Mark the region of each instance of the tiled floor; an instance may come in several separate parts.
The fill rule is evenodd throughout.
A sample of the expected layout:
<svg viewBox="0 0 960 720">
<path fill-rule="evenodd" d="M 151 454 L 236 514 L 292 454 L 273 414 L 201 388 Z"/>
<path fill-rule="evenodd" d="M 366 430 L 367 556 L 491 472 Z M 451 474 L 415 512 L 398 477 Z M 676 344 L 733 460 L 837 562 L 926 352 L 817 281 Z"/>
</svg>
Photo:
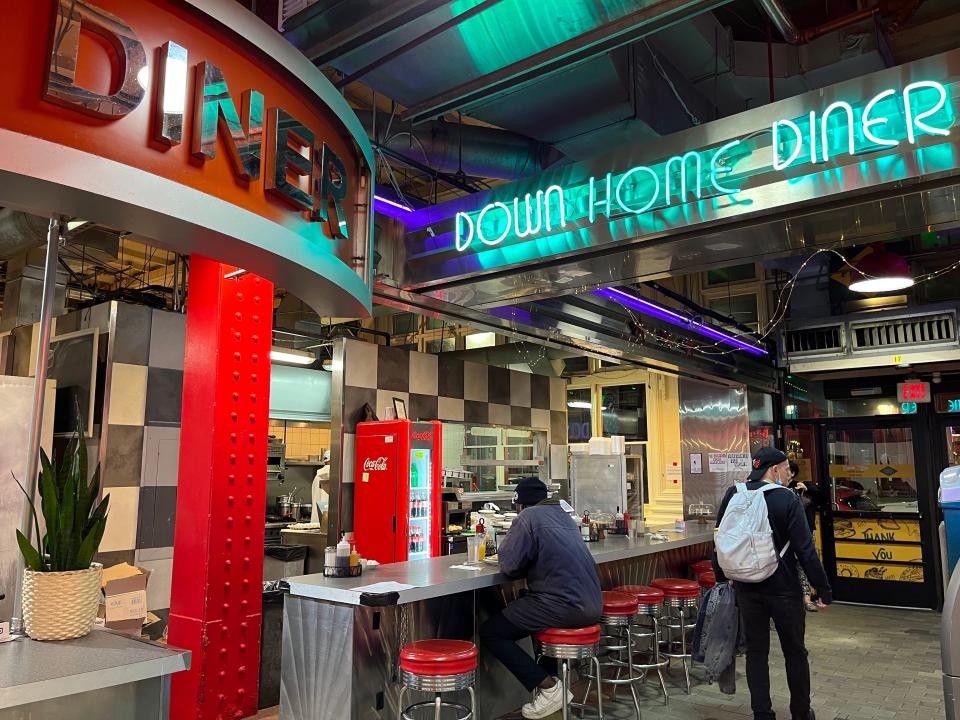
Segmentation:
<svg viewBox="0 0 960 720">
<path fill-rule="evenodd" d="M 834 605 L 828 611 L 808 616 L 807 642 L 811 658 L 814 706 L 819 720 L 938 720 L 944 717 L 940 663 L 940 615 L 930 613 Z M 670 703 L 665 708 L 651 683 L 645 689 L 642 708 L 645 720 L 751 720 L 749 695 L 742 672 L 738 673 L 738 693 L 732 696 L 722 695 L 715 685 L 703 684 L 699 671 L 694 668 L 696 686 L 689 697 L 678 686 L 670 687 Z M 774 704 L 780 718 L 789 719 L 789 697 L 782 660 L 774 639 L 771 657 L 771 675 Z M 633 717 L 632 705 L 621 703 L 605 705 L 607 720 L 619 720 Z M 277 715 L 267 713 L 257 716 L 265 720 L 274 720 Z M 680 672 L 672 672 L 669 679 L 679 684 Z M 501 720 L 513 720 L 522 716 L 518 713 Z"/>
</svg>

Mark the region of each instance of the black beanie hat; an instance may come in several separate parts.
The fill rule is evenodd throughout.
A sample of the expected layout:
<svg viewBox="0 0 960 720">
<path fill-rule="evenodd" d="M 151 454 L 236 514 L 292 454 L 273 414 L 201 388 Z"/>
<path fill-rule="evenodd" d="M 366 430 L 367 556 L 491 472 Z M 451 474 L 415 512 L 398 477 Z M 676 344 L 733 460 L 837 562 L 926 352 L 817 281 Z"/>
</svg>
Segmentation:
<svg viewBox="0 0 960 720">
<path fill-rule="evenodd" d="M 546 486 L 537 476 L 529 476 L 521 479 L 516 486 L 516 493 L 514 498 L 514 502 L 520 505 L 527 506 L 535 505 L 547 498 L 548 491 Z"/>
</svg>

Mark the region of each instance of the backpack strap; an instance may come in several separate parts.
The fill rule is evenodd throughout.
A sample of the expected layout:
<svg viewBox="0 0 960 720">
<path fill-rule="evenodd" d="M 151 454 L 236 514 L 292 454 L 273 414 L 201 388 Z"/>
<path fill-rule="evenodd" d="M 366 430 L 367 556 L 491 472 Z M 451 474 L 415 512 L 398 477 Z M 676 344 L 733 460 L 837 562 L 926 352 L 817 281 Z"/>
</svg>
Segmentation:
<svg viewBox="0 0 960 720">
<path fill-rule="evenodd" d="M 765 483 L 762 487 L 758 489 L 760 492 L 765 493 L 775 489 L 789 489 L 774 483 Z M 787 542 L 779 553 L 779 557 L 782 559 L 787 552 L 790 546 L 790 541 Z"/>
<path fill-rule="evenodd" d="M 735 485 L 737 492 L 743 493 L 745 493 L 748 491 L 745 483 L 741 482 L 739 482 Z"/>
<path fill-rule="evenodd" d="M 774 483 L 764 483 L 764 485 L 760 488 L 757 489 L 763 493 L 776 489 L 789 489 Z"/>
</svg>

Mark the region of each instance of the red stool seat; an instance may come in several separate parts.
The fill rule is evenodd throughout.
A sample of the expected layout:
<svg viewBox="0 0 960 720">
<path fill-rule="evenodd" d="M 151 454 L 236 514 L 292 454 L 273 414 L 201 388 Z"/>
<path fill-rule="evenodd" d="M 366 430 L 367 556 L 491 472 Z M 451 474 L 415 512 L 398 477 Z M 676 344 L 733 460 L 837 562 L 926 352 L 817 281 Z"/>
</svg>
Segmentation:
<svg viewBox="0 0 960 720">
<path fill-rule="evenodd" d="M 663 601 L 664 595 L 663 591 L 658 588 L 648 586 L 634 585 L 626 585 L 615 588 L 615 592 L 633 595 L 637 600 L 639 605 L 655 605 L 659 604 Z"/>
<path fill-rule="evenodd" d="M 633 595 L 625 593 L 613 591 L 605 591 L 602 593 L 603 603 L 603 607 L 602 614 L 607 617 L 622 616 L 630 616 L 636 614 L 639 604 L 637 598 Z"/>
<path fill-rule="evenodd" d="M 695 598 L 699 597 L 699 585 L 697 581 L 688 580 L 677 578 L 661 578 L 653 581 L 653 586 L 660 589 L 664 592 L 665 599 L 678 599 Z"/>
<path fill-rule="evenodd" d="M 564 629 L 547 629 L 535 634 L 534 638 L 539 642 L 550 645 L 593 645 L 599 642 L 601 635 L 600 625 L 593 625 L 588 627 Z"/>
<path fill-rule="evenodd" d="M 474 643 L 466 641 L 437 639 L 413 642 L 403 647 L 400 654 L 400 669 L 415 675 L 432 676 L 459 675 L 476 670 L 478 663 L 478 649 Z"/>
<path fill-rule="evenodd" d="M 717 583 L 716 577 L 714 571 L 708 571 L 700 574 L 698 577 L 699 586 L 704 589 L 709 589 L 714 587 Z"/>
<path fill-rule="evenodd" d="M 694 576 L 699 576 L 702 572 L 713 571 L 713 563 L 709 560 L 702 560 L 695 563 L 691 564 L 690 568 Z"/>
</svg>

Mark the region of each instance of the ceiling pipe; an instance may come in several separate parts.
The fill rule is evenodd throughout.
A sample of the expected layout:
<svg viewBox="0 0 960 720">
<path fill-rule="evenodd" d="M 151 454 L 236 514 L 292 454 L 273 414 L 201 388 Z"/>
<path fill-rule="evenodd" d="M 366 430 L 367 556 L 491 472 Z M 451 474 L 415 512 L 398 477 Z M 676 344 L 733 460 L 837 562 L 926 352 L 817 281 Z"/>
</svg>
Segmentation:
<svg viewBox="0 0 960 720">
<path fill-rule="evenodd" d="M 808 43 L 818 37 L 854 24 L 870 19 L 878 13 L 878 8 L 869 8 L 854 12 L 813 27 L 804 29 L 797 26 L 781 0 L 758 0 L 759 4 L 767 14 L 774 25 L 787 42 L 794 45 L 800 45 Z"/>
<path fill-rule="evenodd" d="M 437 120 L 413 126 L 394 120 L 388 138 L 375 138 L 373 112 L 369 110 L 356 110 L 355 112 L 376 146 L 421 162 L 433 170 L 459 177 L 473 177 L 512 180 L 525 176 L 538 174 L 565 156 L 550 145 L 519 134 L 498 128 Z M 382 112 L 377 123 L 377 134 L 381 133 L 381 127 L 385 122 Z"/>
</svg>

